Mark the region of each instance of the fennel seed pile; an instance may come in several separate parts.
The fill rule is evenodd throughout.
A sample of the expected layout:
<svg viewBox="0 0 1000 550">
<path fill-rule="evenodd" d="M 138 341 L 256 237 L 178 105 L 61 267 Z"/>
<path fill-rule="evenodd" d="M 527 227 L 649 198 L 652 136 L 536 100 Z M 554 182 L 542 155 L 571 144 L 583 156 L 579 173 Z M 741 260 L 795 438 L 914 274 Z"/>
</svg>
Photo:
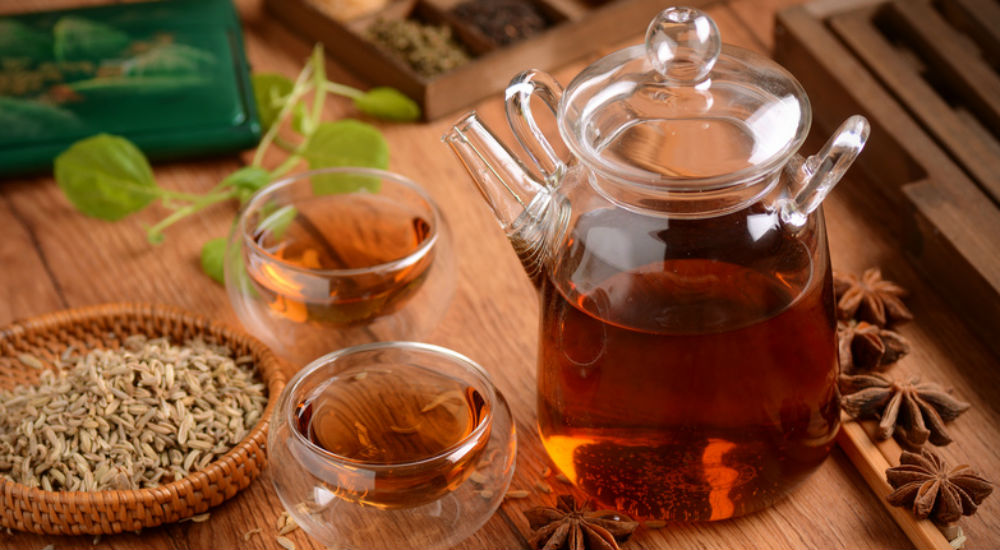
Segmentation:
<svg viewBox="0 0 1000 550">
<path fill-rule="evenodd" d="M 25 485 L 49 490 L 90 491 L 113 489 L 125 490 L 155 487 L 204 468 L 242 440 L 259 419 L 266 405 L 265 384 L 255 381 L 250 356 L 234 358 L 228 348 L 195 339 L 177 347 L 164 339 L 151 339 L 138 335 L 127 338 L 120 350 L 93 350 L 76 360 L 73 366 L 56 371 L 44 370 L 37 385 L 23 385 L 10 390 L 0 390 L 0 476 Z"/>
</svg>

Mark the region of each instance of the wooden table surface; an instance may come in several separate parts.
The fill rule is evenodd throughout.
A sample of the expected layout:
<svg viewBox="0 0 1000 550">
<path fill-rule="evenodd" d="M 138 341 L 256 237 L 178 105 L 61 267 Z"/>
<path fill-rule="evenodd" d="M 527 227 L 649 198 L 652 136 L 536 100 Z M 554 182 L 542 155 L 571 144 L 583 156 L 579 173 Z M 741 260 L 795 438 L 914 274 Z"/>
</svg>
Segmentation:
<svg viewBox="0 0 1000 550">
<path fill-rule="evenodd" d="M 114 301 L 145 301 L 171 304 L 238 325 L 223 288 L 202 275 L 197 256 L 205 239 L 225 235 L 235 213 L 235 205 L 217 206 L 170 229 L 165 243 L 154 248 L 145 241 L 143 228 L 164 214 L 156 207 L 114 224 L 79 215 L 68 203 L 49 176 L 0 181 L 0 324 L 60 309 Z M 512 488 L 531 491 L 529 499 L 506 501 L 497 514 L 460 548 L 525 548 L 529 530 L 522 510 L 552 501 L 569 487 L 553 479 L 547 480 L 556 493 L 546 495 L 535 486 L 548 462 L 535 430 L 535 366 L 537 299 L 515 256 L 461 166 L 438 138 L 458 115 L 427 124 L 382 125 L 392 150 L 391 169 L 422 183 L 441 204 L 451 225 L 458 259 L 458 286 L 448 313 L 430 340 L 472 357 L 490 371 L 513 408 L 519 436 L 517 468 Z M 958 393 L 973 403 L 974 409 L 949 428 L 957 442 L 942 452 L 950 460 L 969 462 L 988 475 L 999 473 L 1000 375 L 997 362 L 961 323 L 960 316 L 948 307 L 947 290 L 931 287 L 903 258 L 897 236 L 895 210 L 871 191 L 874 183 L 854 174 L 827 200 L 826 209 L 834 267 L 854 271 L 880 264 L 888 276 L 916 291 L 910 302 L 918 320 L 900 329 L 915 345 L 901 369 L 935 370 L 935 379 L 954 385 Z M 627 546 L 633 548 L 902 548 L 912 546 L 840 449 L 835 449 L 828 460 L 791 495 L 760 514 L 720 522 L 641 529 Z M 276 548 L 275 522 L 282 510 L 266 474 L 235 498 L 212 510 L 209 521 L 162 526 L 135 534 L 103 537 L 94 548 Z M 263 11 L 258 0 L 239 1 L 252 68 L 295 76 L 312 47 Z M 712 4 L 707 10 L 716 19 L 725 41 L 767 53 L 771 47 L 774 12 L 794 0 L 734 0 Z M 184 191 L 205 191 L 249 158 L 236 156 L 156 165 L 155 172 L 160 185 Z M 991 497 L 977 516 L 963 520 L 970 547 L 1000 547 L 1000 497 Z M 92 537 L 63 537 L 0 533 L 0 548 L 90 547 Z M 87 0 L 2 0 L 0 13 L 73 6 Z M 498 129 L 505 126 L 499 94 L 477 106 L 485 120 Z M 365 87 L 331 61 L 327 69 L 331 79 Z M 554 73 L 564 84 L 593 58 L 579 61 Z M 351 106 L 335 101 L 328 109 L 328 117 L 355 116 Z M 299 548 L 321 548 L 300 530 L 288 535 Z M 263 533 L 244 542 L 243 534 L 259 526 Z"/>
</svg>

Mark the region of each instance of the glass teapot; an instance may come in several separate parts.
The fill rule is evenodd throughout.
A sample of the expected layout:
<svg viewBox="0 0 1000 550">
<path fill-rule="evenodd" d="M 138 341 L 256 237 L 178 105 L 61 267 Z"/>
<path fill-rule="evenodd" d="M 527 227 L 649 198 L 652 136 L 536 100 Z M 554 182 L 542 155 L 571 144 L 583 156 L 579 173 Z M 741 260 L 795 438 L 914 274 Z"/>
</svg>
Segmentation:
<svg viewBox="0 0 1000 550">
<path fill-rule="evenodd" d="M 602 503 L 643 519 L 716 520 L 743 514 L 768 505 L 813 471 L 828 454 L 839 426 L 836 327 L 829 255 L 820 203 L 860 153 L 870 130 L 863 116 L 850 117 L 817 155 L 804 159 L 796 154 L 812 122 L 808 99 L 800 84 L 775 62 L 746 50 L 722 44 L 714 21 L 696 8 L 671 8 L 659 13 L 647 30 L 645 44 L 622 49 L 585 68 L 565 90 L 548 74 L 530 70 L 514 78 L 506 93 L 507 117 L 515 135 L 539 170 L 535 176 L 471 113 L 443 137 L 463 162 L 502 226 L 541 295 L 541 313 L 538 370 L 538 425 L 543 444 L 556 466 L 578 487 Z M 574 158 L 564 163 L 544 136 L 531 111 L 533 96 L 553 110 L 561 138 Z"/>
</svg>

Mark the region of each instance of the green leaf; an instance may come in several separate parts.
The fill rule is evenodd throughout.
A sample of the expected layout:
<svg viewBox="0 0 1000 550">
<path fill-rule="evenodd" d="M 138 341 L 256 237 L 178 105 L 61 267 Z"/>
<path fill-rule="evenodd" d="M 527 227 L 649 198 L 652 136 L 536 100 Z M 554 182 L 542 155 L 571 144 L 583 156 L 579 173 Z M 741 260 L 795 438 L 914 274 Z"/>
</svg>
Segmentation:
<svg viewBox="0 0 1000 550">
<path fill-rule="evenodd" d="M 149 50 L 126 61 L 122 64 L 122 73 L 129 76 L 183 76 L 208 73 L 215 65 L 215 56 L 209 52 L 184 44 L 169 43 L 155 45 Z"/>
<path fill-rule="evenodd" d="M 246 203 L 257 191 L 269 184 L 271 180 L 271 176 L 269 172 L 261 168 L 254 166 L 247 166 L 240 169 L 226 177 L 221 184 L 221 186 L 236 189 L 236 196 L 239 200 L 241 205 Z"/>
<path fill-rule="evenodd" d="M 224 265 L 227 242 L 227 238 L 216 238 L 206 242 L 203 246 L 201 252 L 201 265 L 203 272 L 216 281 L 221 284 L 225 284 L 224 275 Z"/>
<path fill-rule="evenodd" d="M 13 19 L 0 19 L 0 58 L 26 58 L 36 62 L 52 58 L 52 41 L 48 34 Z"/>
<path fill-rule="evenodd" d="M 83 60 L 98 61 L 110 58 L 115 58 L 127 48 L 131 41 L 127 34 L 109 25 L 77 16 L 64 16 L 57 21 L 53 28 L 54 43 L 53 47 L 56 59 L 63 61 L 72 61 Z"/>
<path fill-rule="evenodd" d="M 359 110 L 366 114 L 387 120 L 405 122 L 419 119 L 421 112 L 419 105 L 408 97 L 392 87 L 377 87 L 370 90 L 360 97 L 354 99 L 354 103 Z"/>
<path fill-rule="evenodd" d="M 253 73 L 252 82 L 255 99 L 262 130 L 266 132 L 274 123 L 286 100 L 292 92 L 294 85 L 292 81 L 286 77 L 278 74 L 268 73 Z M 292 119 L 292 126 L 296 131 L 303 133 L 303 120 L 305 116 L 305 107 L 300 103 L 293 108 Z"/>
<path fill-rule="evenodd" d="M 331 167 L 366 167 L 384 169 L 388 168 L 389 156 L 388 145 L 381 133 L 374 126 L 351 119 L 321 123 L 309 140 L 302 154 L 312 170 Z M 318 194 L 330 194 L 354 192 L 363 189 L 377 191 L 382 181 L 377 177 L 342 174 L 325 174 L 312 177 L 313 191 Z"/>
<path fill-rule="evenodd" d="M 118 220 L 145 207 L 160 194 L 147 158 L 137 147 L 125 138 L 104 134 L 100 134 L 77 142 L 55 159 L 55 179 L 71 203 L 84 214 L 110 221 Z"/>
<path fill-rule="evenodd" d="M 254 166 L 245 166 L 225 178 L 222 183 L 222 186 L 228 186 L 243 190 L 255 192 L 267 185 L 271 179 L 270 173 L 264 169 Z"/>
</svg>

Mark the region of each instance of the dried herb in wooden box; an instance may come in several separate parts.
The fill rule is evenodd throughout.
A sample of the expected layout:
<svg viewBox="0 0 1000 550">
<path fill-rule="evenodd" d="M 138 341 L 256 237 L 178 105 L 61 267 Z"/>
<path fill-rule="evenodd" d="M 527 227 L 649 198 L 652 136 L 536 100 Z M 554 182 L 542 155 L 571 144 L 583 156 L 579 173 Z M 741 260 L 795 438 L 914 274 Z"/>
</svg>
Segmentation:
<svg viewBox="0 0 1000 550">
<path fill-rule="evenodd" d="M 508 45 L 541 32 L 550 24 L 548 20 L 535 4 L 525 0 L 469 0 L 456 6 L 452 11 L 454 15 L 477 28 L 489 39 L 497 45 Z"/>
<path fill-rule="evenodd" d="M 422 76 L 429 77 L 444 73 L 468 62 L 469 56 L 462 46 L 453 39 L 451 29 L 446 26 L 428 25 L 412 20 L 386 20 L 378 19 L 367 30 L 368 38 L 376 44 L 402 60 Z"/>
</svg>

